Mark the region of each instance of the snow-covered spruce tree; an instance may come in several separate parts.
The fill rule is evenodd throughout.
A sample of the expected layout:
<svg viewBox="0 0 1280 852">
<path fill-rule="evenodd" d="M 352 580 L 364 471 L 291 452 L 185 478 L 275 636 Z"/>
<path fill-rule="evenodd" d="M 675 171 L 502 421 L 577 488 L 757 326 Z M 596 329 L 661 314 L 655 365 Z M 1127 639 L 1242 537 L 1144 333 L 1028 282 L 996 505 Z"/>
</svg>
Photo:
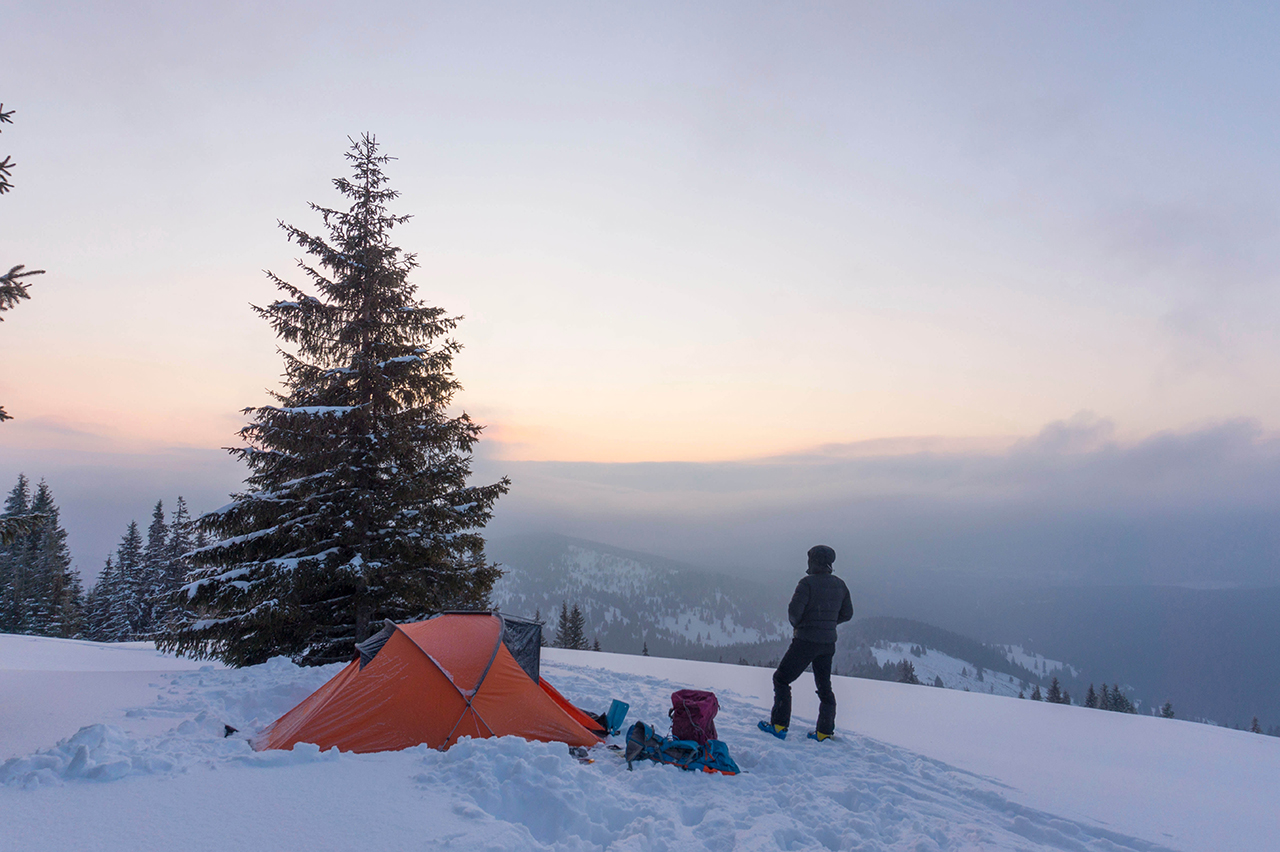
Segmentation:
<svg viewBox="0 0 1280 852">
<path fill-rule="evenodd" d="M 82 593 L 78 576 L 71 566 L 71 559 L 66 543 L 67 534 L 60 524 L 59 511 L 48 483 L 41 481 L 32 494 L 28 478 L 21 474 L 6 499 L 0 521 L 21 519 L 20 529 L 11 529 L 12 535 L 0 536 L 0 632 L 69 637 L 77 632 Z"/>
<path fill-rule="evenodd" d="M 144 631 L 146 612 L 146 587 L 144 558 L 145 550 L 139 526 L 136 521 L 131 521 L 117 549 L 116 567 L 120 581 L 120 591 L 113 610 L 113 620 L 128 625 L 116 641 L 127 641 L 140 639 Z"/>
<path fill-rule="evenodd" d="M 23 620 L 26 591 L 29 580 L 30 534 L 33 526 L 29 523 L 31 504 L 30 482 L 23 474 L 19 474 L 18 480 L 5 499 L 2 520 L 22 519 L 21 528 L 17 528 L 0 543 L 0 632 L 21 633 L 25 626 Z"/>
<path fill-rule="evenodd" d="M 153 631 L 157 634 L 163 634 L 175 627 L 183 612 L 175 598 L 175 592 L 184 585 L 189 565 L 187 554 L 197 545 L 193 532 L 193 524 L 184 497 L 178 496 L 174 511 L 168 524 L 169 538 L 165 544 L 158 586 L 159 590 L 153 599 Z"/>
<path fill-rule="evenodd" d="M 153 510 L 152 522 L 149 526 L 139 574 L 140 608 L 139 634 L 144 636 L 154 633 L 163 619 L 165 604 L 163 600 L 166 595 L 171 595 L 174 590 L 166 587 L 165 582 L 169 552 L 169 525 L 166 521 L 162 500 L 158 500 Z"/>
<path fill-rule="evenodd" d="M 114 570 L 112 558 L 108 555 L 106 563 L 100 572 L 96 584 L 88 589 L 85 594 L 83 610 L 83 624 L 81 636 L 86 639 L 100 642 L 105 634 L 106 608 L 103 603 L 104 577 Z"/>
<path fill-rule="evenodd" d="M 118 561 L 109 555 L 95 585 L 88 596 L 85 637 L 96 641 L 111 642 L 127 641 L 133 638 L 131 633 L 129 583 Z"/>
<path fill-rule="evenodd" d="M 451 362 L 461 345 L 448 337 L 458 320 L 418 300 L 409 277 L 417 261 L 391 243 L 391 230 L 409 218 L 388 213 L 387 205 L 399 194 L 389 188 L 375 138 L 366 134 L 347 153 L 355 175 L 333 181 L 351 205 L 346 212 L 317 206 L 328 234 L 321 238 L 281 222 L 287 234 L 310 258 L 299 263 L 315 294 L 267 273 L 285 297 L 257 311 L 293 351 L 282 351 L 286 374 L 273 404 L 244 410 L 253 420 L 240 433 L 247 446 L 231 450 L 249 466 L 245 492 L 199 521 L 217 540 L 193 552 L 185 605 L 191 617 L 161 640 L 161 646 L 187 656 L 213 656 L 233 665 L 256 664 L 281 653 L 304 665 L 350 660 L 354 644 L 379 629 L 384 618 L 403 623 L 443 609 L 484 608 L 501 569 L 486 562 L 481 532 L 509 481 L 469 487 L 471 450 L 483 429 L 464 414 L 450 416 L 449 407 L 459 386 Z"/>
<path fill-rule="evenodd" d="M 40 635 L 70 638 L 80 632 L 83 591 L 78 572 L 74 569 L 67 543 L 67 533 L 60 523 L 60 511 L 47 484 L 42 480 L 37 487 L 31 505 L 31 512 L 39 518 L 30 534 L 29 563 L 31 583 L 28 593 L 27 616 L 27 632 Z"/>
<path fill-rule="evenodd" d="M 126 641 L 131 638 L 126 595 L 126 580 L 112 554 L 108 555 L 96 583 L 87 596 L 85 634 L 87 639 L 106 642 Z"/>
<path fill-rule="evenodd" d="M 86 637 L 97 641 L 119 642 L 140 639 L 145 597 L 142 573 L 145 553 L 142 537 L 137 523 L 131 521 L 113 558 L 109 556 L 87 601 L 85 633 Z"/>
</svg>

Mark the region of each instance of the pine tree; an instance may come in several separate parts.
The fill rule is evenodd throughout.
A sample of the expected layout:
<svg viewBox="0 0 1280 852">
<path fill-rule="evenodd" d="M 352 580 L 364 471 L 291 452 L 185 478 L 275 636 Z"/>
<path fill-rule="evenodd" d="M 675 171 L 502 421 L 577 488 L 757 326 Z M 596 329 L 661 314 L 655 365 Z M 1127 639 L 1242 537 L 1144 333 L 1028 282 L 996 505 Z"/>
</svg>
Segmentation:
<svg viewBox="0 0 1280 852">
<path fill-rule="evenodd" d="M 898 682 L 902 683 L 919 685 L 920 683 L 914 669 L 914 665 L 909 660 L 903 659 L 898 666 Z"/>
<path fill-rule="evenodd" d="M 130 605 L 128 583 L 117 561 L 109 555 L 90 596 L 87 636 L 96 641 L 113 642 L 126 641 L 131 638 Z"/>
<path fill-rule="evenodd" d="M 106 631 L 107 609 L 104 603 L 105 578 L 114 572 L 113 558 L 108 554 L 104 567 L 100 571 L 97 582 L 87 592 L 85 596 L 82 635 L 87 639 L 95 641 L 105 641 Z"/>
<path fill-rule="evenodd" d="M 12 176 L 12 168 L 15 164 L 12 162 L 11 157 L 7 156 L 0 163 L 0 195 L 7 193 L 14 187 L 9 178 Z M 12 123 L 12 117 L 14 110 L 4 111 L 2 102 L 0 105 L 0 125 Z"/>
<path fill-rule="evenodd" d="M 1036 701 L 1041 701 L 1043 700 L 1038 683 L 1034 688 L 1030 696 L 1031 700 Z"/>
<path fill-rule="evenodd" d="M 598 637 L 595 637 L 593 641 L 591 650 L 598 652 L 601 651 L 601 646 Z"/>
<path fill-rule="evenodd" d="M 411 621 L 444 609 L 484 609 L 500 569 L 486 560 L 481 532 L 509 481 L 469 487 L 472 448 L 483 430 L 464 413 L 450 417 L 450 406 L 459 387 L 451 363 L 461 346 L 447 336 L 459 321 L 418 300 L 408 276 L 418 264 L 390 242 L 391 230 L 409 218 L 388 213 L 387 205 L 397 197 L 382 170 L 390 158 L 380 154 L 373 136 L 365 134 L 347 153 L 355 176 L 333 181 L 352 206 L 345 211 L 312 206 L 321 216 L 328 235 L 319 237 L 282 223 L 287 236 L 312 258 L 299 264 L 317 295 L 268 274 L 285 296 L 257 312 L 294 351 L 282 351 L 286 376 L 273 404 L 245 410 L 253 419 L 240 433 L 247 446 L 232 451 L 250 467 L 245 489 L 226 507 L 201 518 L 201 525 L 220 539 L 195 553 L 191 605 L 196 619 L 162 640 L 161 645 L 184 654 L 214 656 L 236 666 L 256 663 L 281 653 L 307 665 L 350 659 L 354 644 L 376 631 L 383 620 Z"/>
<path fill-rule="evenodd" d="M 571 640 L 570 611 L 566 600 L 562 602 L 555 635 L 552 643 L 554 647 L 561 648 L 571 648 Z"/>
<path fill-rule="evenodd" d="M 1250 732 L 1259 734 L 1263 733 L 1258 717 L 1254 716 L 1250 727 Z"/>
<path fill-rule="evenodd" d="M 585 634 L 585 619 L 579 605 L 575 602 L 569 616 L 569 627 L 568 642 L 564 647 L 580 650 L 587 650 L 588 646 Z"/>
<path fill-rule="evenodd" d="M 114 641 L 128 641 L 140 638 L 145 630 L 147 585 L 144 573 L 144 546 L 140 529 L 136 521 L 131 521 L 117 549 L 116 568 L 120 583 L 112 618 L 114 622 L 126 625 L 123 631 Z"/>
<path fill-rule="evenodd" d="M 77 634 L 80 628 L 83 591 L 78 574 L 72 567 L 72 559 L 66 543 L 68 534 L 60 523 L 60 511 L 47 484 L 42 480 L 37 487 L 31 505 L 31 512 L 39 518 L 29 536 L 28 566 L 30 581 L 27 593 L 27 633 L 68 638 Z"/>
<path fill-rule="evenodd" d="M 131 521 L 113 557 L 109 555 L 86 604 L 85 636 L 93 640 L 111 642 L 129 641 L 138 638 L 144 604 L 141 576 L 144 548 L 138 524 Z"/>
<path fill-rule="evenodd" d="M 149 635 L 155 632 L 159 622 L 163 621 L 168 605 L 164 599 L 174 591 L 167 584 L 168 572 L 170 527 L 166 521 L 162 500 L 158 500 L 153 510 L 152 521 L 148 529 L 147 538 L 139 571 L 139 587 L 141 612 L 138 630 L 139 635 Z"/>
<path fill-rule="evenodd" d="M 43 274 L 43 270 L 24 271 L 24 265 L 15 265 L 0 277 L 0 314 L 16 306 L 21 300 L 30 298 L 27 291 L 29 284 L 20 280 L 26 277 Z M 14 516 L 6 514 L 0 517 L 0 545 L 8 544 L 12 539 L 26 531 L 29 520 L 21 516 Z M 10 179 L 14 164 L 9 156 L 0 161 L 0 196 L 14 188 Z M 13 110 L 5 111 L 0 102 L 0 125 L 12 123 Z M 0 405 L 0 422 L 12 419 Z"/>
<path fill-rule="evenodd" d="M 1166 701 L 1160 709 L 1160 713 L 1161 717 L 1169 719 L 1175 718 L 1175 713 L 1171 702 Z"/>
<path fill-rule="evenodd" d="M 193 535 L 193 524 L 184 497 L 178 496 L 169 525 L 169 537 L 165 547 L 159 592 L 153 601 L 153 631 L 162 636 L 177 627 L 184 614 L 185 595 L 178 593 L 185 584 L 190 565 L 188 555 L 196 545 Z"/>
<path fill-rule="evenodd" d="M 99 641 L 102 631 L 101 609 L 99 605 L 98 590 L 96 586 L 85 591 L 80 636 L 86 640 Z"/>
<path fill-rule="evenodd" d="M 1057 676 L 1052 678 L 1047 695 L 1047 702 L 1058 704 L 1062 703 L 1062 692 Z"/>
<path fill-rule="evenodd" d="M 30 298 L 28 291 L 30 284 L 21 280 L 30 276 L 44 274 L 45 270 L 26 270 L 24 264 L 13 265 L 6 273 L 0 275 L 0 314 L 16 306 L 21 301 Z M 18 534 L 25 528 L 20 520 L 12 518 L 0 518 L 0 542 L 6 541 L 13 535 Z M 0 405 L 0 423 L 13 418 Z M 6 158 L 0 165 L 2 170 Z M 4 176 L 0 173 L 0 182 Z"/>
<path fill-rule="evenodd" d="M 19 474 L 17 482 L 5 500 L 3 516 L 4 520 L 11 523 L 13 533 L 0 542 L 0 632 L 11 633 L 20 633 L 24 631 L 23 617 L 29 568 L 30 546 L 29 535 L 32 529 L 30 521 L 31 499 L 29 480 L 23 474 Z"/>
<path fill-rule="evenodd" d="M 67 637 L 74 636 L 78 628 L 82 591 L 78 577 L 71 565 L 71 557 L 66 544 L 67 534 L 60 524 L 60 513 L 48 483 L 41 481 L 33 494 L 26 476 L 21 474 L 5 501 L 2 520 L 9 523 L 9 537 L 0 536 L 0 632 Z"/>
<path fill-rule="evenodd" d="M 1111 694 L 1113 709 L 1117 712 L 1132 713 L 1136 713 L 1136 707 L 1118 685 L 1113 683 Z"/>
<path fill-rule="evenodd" d="M 1097 709 L 1099 706 L 1099 700 L 1092 683 L 1089 686 L 1085 699 L 1084 706 L 1088 708 Z"/>
<path fill-rule="evenodd" d="M 542 626 L 539 632 L 540 647 L 549 647 L 552 643 L 547 634 L 546 621 L 541 616 L 540 609 L 535 609 L 534 621 Z"/>
</svg>

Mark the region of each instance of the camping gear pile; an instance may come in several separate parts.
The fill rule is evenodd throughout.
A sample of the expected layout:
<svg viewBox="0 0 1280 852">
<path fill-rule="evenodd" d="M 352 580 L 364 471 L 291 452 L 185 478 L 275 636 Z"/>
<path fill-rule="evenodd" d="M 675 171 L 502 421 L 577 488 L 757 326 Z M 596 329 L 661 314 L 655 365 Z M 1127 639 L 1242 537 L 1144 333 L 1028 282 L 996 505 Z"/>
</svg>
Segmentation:
<svg viewBox="0 0 1280 852">
<path fill-rule="evenodd" d="M 713 693 L 699 690 L 679 690 L 672 694 L 673 708 L 668 712 L 672 722 L 672 737 L 658 736 L 652 727 L 640 721 L 634 723 L 628 733 L 625 755 L 630 770 L 636 760 L 649 760 L 678 766 L 683 769 L 734 775 L 739 773 L 739 768 L 730 755 L 727 746 L 717 739 L 714 718 L 718 710 L 718 701 Z"/>
</svg>

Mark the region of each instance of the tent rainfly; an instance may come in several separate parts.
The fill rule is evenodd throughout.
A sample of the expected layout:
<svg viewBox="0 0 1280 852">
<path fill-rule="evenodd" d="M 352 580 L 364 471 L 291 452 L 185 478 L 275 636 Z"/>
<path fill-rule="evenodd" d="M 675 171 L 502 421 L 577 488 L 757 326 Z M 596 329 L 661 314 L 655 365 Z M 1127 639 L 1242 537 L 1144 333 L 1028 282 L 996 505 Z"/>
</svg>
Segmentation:
<svg viewBox="0 0 1280 852">
<path fill-rule="evenodd" d="M 254 749 L 288 749 L 298 742 L 361 753 L 403 749 L 425 743 L 443 751 L 462 737 L 520 736 L 526 739 L 589 746 L 599 743 L 605 733 L 599 723 L 566 700 L 539 675 L 541 624 L 493 612 L 442 614 L 425 621 L 401 625 L 386 621 L 382 630 L 357 646 L 357 657 L 322 687 L 263 730 L 253 740 Z"/>
</svg>

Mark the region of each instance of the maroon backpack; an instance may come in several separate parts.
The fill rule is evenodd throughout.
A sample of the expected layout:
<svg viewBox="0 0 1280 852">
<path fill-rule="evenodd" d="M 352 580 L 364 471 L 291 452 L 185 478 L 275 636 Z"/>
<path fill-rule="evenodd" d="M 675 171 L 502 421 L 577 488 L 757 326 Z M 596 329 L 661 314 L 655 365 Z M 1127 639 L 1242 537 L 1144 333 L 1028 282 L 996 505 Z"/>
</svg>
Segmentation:
<svg viewBox="0 0 1280 852">
<path fill-rule="evenodd" d="M 672 737 L 681 740 L 692 740 L 704 746 L 708 740 L 717 740 L 717 732 L 713 721 L 718 709 L 718 701 L 714 693 L 706 691 L 684 689 L 672 693 L 673 708 L 669 712 L 672 722 Z"/>
</svg>

